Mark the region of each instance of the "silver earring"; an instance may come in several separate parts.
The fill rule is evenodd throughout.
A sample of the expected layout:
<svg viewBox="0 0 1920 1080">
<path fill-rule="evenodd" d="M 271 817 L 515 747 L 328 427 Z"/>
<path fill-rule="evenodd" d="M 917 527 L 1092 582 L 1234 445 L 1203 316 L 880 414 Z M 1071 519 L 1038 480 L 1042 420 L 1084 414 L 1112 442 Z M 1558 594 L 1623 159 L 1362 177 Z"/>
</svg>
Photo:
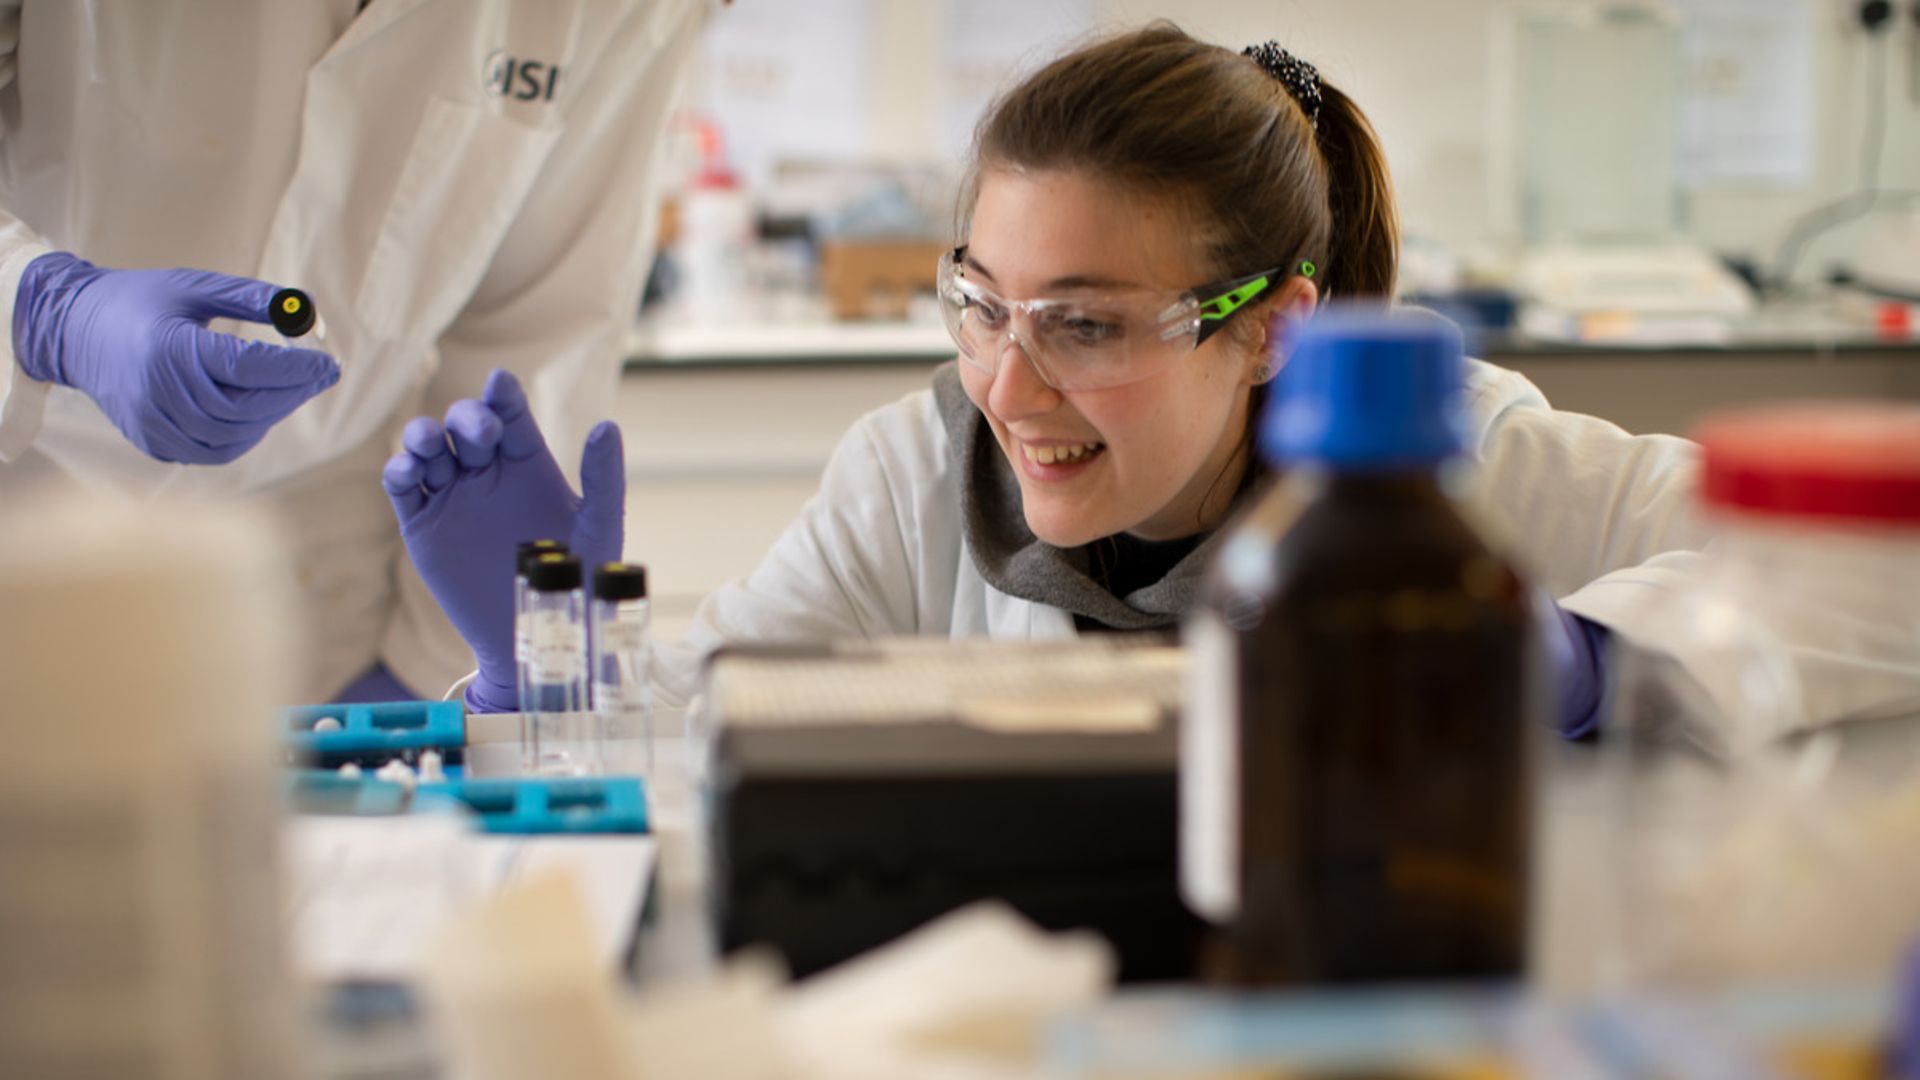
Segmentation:
<svg viewBox="0 0 1920 1080">
<path fill-rule="evenodd" d="M 1273 377 L 1274 371 L 1271 364 L 1263 362 L 1257 366 L 1254 373 L 1257 383 L 1265 383 Z"/>
</svg>

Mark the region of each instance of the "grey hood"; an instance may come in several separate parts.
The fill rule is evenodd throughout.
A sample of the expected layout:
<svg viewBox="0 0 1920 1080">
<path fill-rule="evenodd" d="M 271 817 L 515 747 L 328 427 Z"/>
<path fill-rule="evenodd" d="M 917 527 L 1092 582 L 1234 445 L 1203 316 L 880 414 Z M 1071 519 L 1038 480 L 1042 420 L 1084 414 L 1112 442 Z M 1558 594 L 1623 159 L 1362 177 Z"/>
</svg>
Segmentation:
<svg viewBox="0 0 1920 1080">
<path fill-rule="evenodd" d="M 1222 530 L 1215 530 L 1159 580 L 1120 597 L 1112 594 L 1095 575 L 1093 545 L 1064 550 L 1041 541 L 1026 526 L 1018 481 L 985 419 L 963 390 L 956 361 L 938 368 L 933 379 L 934 396 L 961 481 L 966 546 L 977 571 L 988 584 L 1008 595 L 1059 608 L 1117 630 L 1172 629 L 1196 600 L 1204 574 L 1221 539 Z"/>
</svg>

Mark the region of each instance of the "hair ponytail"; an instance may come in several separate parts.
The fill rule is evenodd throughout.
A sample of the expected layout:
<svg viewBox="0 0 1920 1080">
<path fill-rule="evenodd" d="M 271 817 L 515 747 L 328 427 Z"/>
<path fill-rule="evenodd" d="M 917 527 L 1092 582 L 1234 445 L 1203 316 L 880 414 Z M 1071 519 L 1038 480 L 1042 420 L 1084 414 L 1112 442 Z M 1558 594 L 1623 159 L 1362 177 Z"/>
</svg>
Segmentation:
<svg viewBox="0 0 1920 1080">
<path fill-rule="evenodd" d="M 980 174 L 993 168 L 1082 169 L 1136 190 L 1176 198 L 1194 214 L 1197 238 L 1219 279 L 1311 261 L 1321 291 L 1339 299 L 1389 298 L 1393 291 L 1398 250 L 1398 225 L 1387 167 L 1372 127 L 1350 98 L 1324 83 L 1316 124 L 1286 86 L 1249 56 L 1196 40 L 1170 23 L 1161 22 L 1091 43 L 1056 60 L 1009 91 L 988 112 L 977 129 L 973 165 L 959 204 L 959 235 L 966 235 Z"/>
<path fill-rule="evenodd" d="M 1368 120 L 1350 97 L 1323 82 L 1317 141 L 1328 175 L 1328 199 L 1332 222 L 1321 287 L 1332 297 L 1388 299 L 1394 291 L 1399 245 L 1399 224 L 1387 165 L 1377 136 Z"/>
</svg>

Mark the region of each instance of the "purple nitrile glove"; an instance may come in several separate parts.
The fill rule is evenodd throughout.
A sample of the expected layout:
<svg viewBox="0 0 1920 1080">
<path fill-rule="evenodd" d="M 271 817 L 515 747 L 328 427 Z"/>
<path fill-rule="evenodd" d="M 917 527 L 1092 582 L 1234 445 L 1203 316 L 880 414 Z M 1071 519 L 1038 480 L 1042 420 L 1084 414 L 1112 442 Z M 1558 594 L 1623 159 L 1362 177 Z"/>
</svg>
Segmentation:
<svg viewBox="0 0 1920 1080">
<path fill-rule="evenodd" d="M 1920 1080 L 1920 940 L 1908 950 L 1896 984 L 1888 1064 L 1888 1080 Z"/>
<path fill-rule="evenodd" d="M 587 436 L 580 467 L 584 498 L 573 493 L 539 430 L 518 381 L 504 370 L 493 371 L 479 400 L 459 400 L 447 410 L 444 426 L 424 416 L 409 422 L 402 436 L 404 450 L 389 461 L 383 475 L 412 563 L 477 658 L 478 675 L 465 694 L 470 708 L 484 712 L 517 711 L 513 593 L 516 547 L 535 539 L 564 539 L 586 569 L 621 557 L 626 479 L 618 426 L 602 421 Z"/>
<path fill-rule="evenodd" d="M 1601 724 L 1607 677 L 1609 631 L 1604 626 L 1568 611 L 1549 599 L 1544 602 L 1551 607 L 1551 616 L 1543 620 L 1549 664 L 1556 682 L 1557 724 L 1562 735 L 1570 739 L 1579 738 L 1595 732 Z"/>
<path fill-rule="evenodd" d="M 77 389 L 89 396 L 134 446 L 160 461 L 216 465 L 232 461 L 260 442 L 274 424 L 340 379 L 338 364 L 326 353 L 248 340 L 207 330 L 207 321 L 218 316 L 266 323 L 273 284 L 200 270 L 116 270 L 97 267 L 66 252 L 51 252 L 34 259 L 23 272 L 16 295 L 12 327 L 15 356 L 28 377 Z"/>
</svg>

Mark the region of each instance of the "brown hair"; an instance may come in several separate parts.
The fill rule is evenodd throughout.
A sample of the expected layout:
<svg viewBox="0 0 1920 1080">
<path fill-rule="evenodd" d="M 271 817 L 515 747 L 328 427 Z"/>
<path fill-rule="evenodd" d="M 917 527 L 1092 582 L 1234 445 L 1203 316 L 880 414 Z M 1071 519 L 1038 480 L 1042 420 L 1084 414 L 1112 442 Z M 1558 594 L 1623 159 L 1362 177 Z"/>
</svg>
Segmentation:
<svg viewBox="0 0 1920 1080">
<path fill-rule="evenodd" d="M 1217 277 L 1224 278 L 1311 260 L 1321 292 L 1344 299 L 1389 297 L 1393 289 L 1398 245 L 1398 226 L 1387 168 L 1372 127 L 1352 100 L 1324 81 L 1317 133 L 1286 88 L 1248 56 L 1192 38 L 1171 23 L 1161 22 L 1099 41 L 1059 58 L 999 98 L 978 126 L 971 170 L 960 201 L 960 235 L 966 235 L 982 172 L 993 168 L 1082 169 L 1141 192 L 1178 198 L 1199 226 Z"/>
</svg>

